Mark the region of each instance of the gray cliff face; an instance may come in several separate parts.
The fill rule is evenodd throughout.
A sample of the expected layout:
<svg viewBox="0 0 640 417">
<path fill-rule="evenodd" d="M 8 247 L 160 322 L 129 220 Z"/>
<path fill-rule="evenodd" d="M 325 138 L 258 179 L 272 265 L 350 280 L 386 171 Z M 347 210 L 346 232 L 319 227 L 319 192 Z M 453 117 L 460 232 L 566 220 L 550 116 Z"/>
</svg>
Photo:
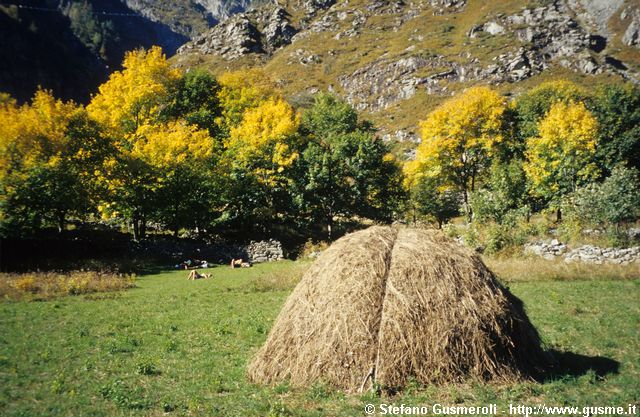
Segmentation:
<svg viewBox="0 0 640 417">
<path fill-rule="evenodd" d="M 268 54 L 283 46 L 290 44 L 297 31 L 291 24 L 289 20 L 289 15 L 284 8 L 274 5 L 270 5 L 231 16 L 201 35 L 196 37 L 192 40 L 178 49 L 178 54 L 184 54 L 197 53 L 205 55 L 209 54 L 218 55 L 230 60 L 252 53 L 261 53 Z"/>
<path fill-rule="evenodd" d="M 629 23 L 625 32 L 622 39 L 623 44 L 630 46 L 640 47 L 640 8 L 635 9 L 628 9 L 624 11 L 621 15 L 621 19 L 625 22 L 629 22 Z"/>
<path fill-rule="evenodd" d="M 233 60 L 250 53 L 257 53 L 272 54 L 275 50 L 292 43 L 296 34 L 301 30 L 307 28 L 309 24 L 321 12 L 335 4 L 335 0 L 300 0 L 293 5 L 298 10 L 304 11 L 306 15 L 299 24 L 297 28 L 292 25 L 289 12 L 275 1 L 271 2 L 263 1 L 262 5 L 224 19 L 217 25 L 206 32 L 194 38 L 192 42 L 185 44 L 178 50 L 178 54 L 184 54 L 197 53 L 205 55 L 211 54 L 221 56 L 229 60 Z"/>
<path fill-rule="evenodd" d="M 239 14 L 228 19 L 220 23 L 203 35 L 194 38 L 192 42 L 187 43 L 178 49 L 178 54 L 197 52 L 203 54 L 213 54 L 222 56 L 228 59 L 235 59 L 250 53 L 259 53 L 263 51 L 260 41 L 260 35 L 255 25 L 243 14 Z"/>
<path fill-rule="evenodd" d="M 119 0 L 129 7 L 152 21 L 164 24 L 176 32 L 191 38 L 196 36 L 218 22 L 228 18 L 237 13 L 243 12 L 250 7 L 252 0 L 177 0 L 173 1 L 157 0 Z"/>
<path fill-rule="evenodd" d="M 251 4 L 251 0 L 194 0 L 196 4 L 201 5 L 208 14 L 218 21 L 224 20 L 234 14 L 245 11 Z"/>
</svg>

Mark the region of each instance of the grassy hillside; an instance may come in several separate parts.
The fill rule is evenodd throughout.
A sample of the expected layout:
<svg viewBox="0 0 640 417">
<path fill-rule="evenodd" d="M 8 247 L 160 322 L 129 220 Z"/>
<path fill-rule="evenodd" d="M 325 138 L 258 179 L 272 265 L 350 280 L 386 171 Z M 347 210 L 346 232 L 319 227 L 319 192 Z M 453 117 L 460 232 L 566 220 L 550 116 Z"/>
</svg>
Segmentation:
<svg viewBox="0 0 640 417">
<path fill-rule="evenodd" d="M 245 378 L 245 367 L 249 359 L 263 342 L 278 312 L 294 283 L 308 264 L 288 262 L 258 265 L 250 269 L 212 268 L 213 279 L 186 282 L 186 271 L 161 272 L 139 278 L 136 288 L 123 292 L 68 297 L 42 302 L 5 302 L 0 305 L 0 414 L 7 417 L 28 415 L 159 416 L 345 416 L 361 415 L 367 403 L 478 405 L 498 403 L 501 416 L 509 403 L 528 405 L 608 405 L 625 406 L 638 401 L 637 383 L 640 376 L 640 341 L 638 337 L 640 280 L 519 281 L 510 283 L 510 289 L 523 300 L 529 316 L 549 347 L 558 350 L 561 365 L 557 373 L 544 381 L 501 386 L 476 382 L 446 386 L 411 387 L 398 396 L 346 395 L 321 385 L 302 390 L 283 385 L 268 388 L 251 385 Z"/>
</svg>

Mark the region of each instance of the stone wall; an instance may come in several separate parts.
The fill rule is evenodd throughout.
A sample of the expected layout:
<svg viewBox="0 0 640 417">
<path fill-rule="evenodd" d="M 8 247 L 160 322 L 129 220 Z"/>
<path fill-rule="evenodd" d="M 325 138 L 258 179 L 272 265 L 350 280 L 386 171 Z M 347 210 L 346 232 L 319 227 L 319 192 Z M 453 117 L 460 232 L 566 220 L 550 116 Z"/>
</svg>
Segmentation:
<svg viewBox="0 0 640 417">
<path fill-rule="evenodd" d="M 256 263 L 276 261 L 284 259 L 284 256 L 282 246 L 280 242 L 274 239 L 268 239 L 270 240 L 257 242 L 253 241 L 245 248 L 249 262 Z"/>
<path fill-rule="evenodd" d="M 625 265 L 633 262 L 640 263 L 640 246 L 628 248 L 601 248 L 589 245 L 585 245 L 572 250 L 565 255 L 565 262 L 582 262 L 600 264 L 608 263 L 613 264 L 620 264 Z"/>
<path fill-rule="evenodd" d="M 247 260 L 252 263 L 270 262 L 284 259 L 284 253 L 281 243 L 274 239 L 262 241 L 252 241 L 248 244 L 226 243 L 221 242 L 213 243 L 206 243 L 201 241 L 191 240 L 171 241 L 173 240 L 162 239 L 131 243 L 130 252 L 134 253 L 151 255 L 161 259 L 169 259 L 173 262 L 179 262 L 189 259 L 207 260 L 209 263 L 226 264 L 232 259 L 240 259 Z"/>
<path fill-rule="evenodd" d="M 571 249 L 566 245 L 559 242 L 556 238 L 548 242 L 538 242 L 525 245 L 524 249 L 524 253 L 530 255 L 536 255 L 548 260 L 561 259 L 568 263 L 575 262 L 581 262 L 597 264 L 617 264 L 626 265 L 634 262 L 640 264 L 640 246 L 628 248 L 602 248 L 590 245 L 583 245 L 579 247 Z"/>
</svg>

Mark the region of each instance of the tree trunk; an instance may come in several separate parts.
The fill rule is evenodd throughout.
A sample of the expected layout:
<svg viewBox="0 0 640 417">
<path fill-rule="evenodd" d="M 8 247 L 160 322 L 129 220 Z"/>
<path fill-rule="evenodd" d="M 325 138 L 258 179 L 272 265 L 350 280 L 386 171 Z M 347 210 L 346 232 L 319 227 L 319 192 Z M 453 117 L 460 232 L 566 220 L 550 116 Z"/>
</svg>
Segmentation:
<svg viewBox="0 0 640 417">
<path fill-rule="evenodd" d="M 139 221 L 135 215 L 132 221 L 133 235 L 134 241 L 139 241 L 140 238 L 139 233 Z"/>
<path fill-rule="evenodd" d="M 464 205 L 464 209 L 466 213 L 469 222 L 473 221 L 472 220 L 472 211 L 469 203 L 469 199 L 468 192 L 465 188 L 463 191 Z"/>
<path fill-rule="evenodd" d="M 57 218 L 57 223 L 58 233 L 60 234 L 64 231 L 65 227 L 65 223 L 66 213 L 63 211 L 62 211 L 58 213 Z"/>
<path fill-rule="evenodd" d="M 144 216 L 141 216 L 140 221 L 139 231 L 140 239 L 144 239 L 146 236 L 146 220 Z"/>
</svg>

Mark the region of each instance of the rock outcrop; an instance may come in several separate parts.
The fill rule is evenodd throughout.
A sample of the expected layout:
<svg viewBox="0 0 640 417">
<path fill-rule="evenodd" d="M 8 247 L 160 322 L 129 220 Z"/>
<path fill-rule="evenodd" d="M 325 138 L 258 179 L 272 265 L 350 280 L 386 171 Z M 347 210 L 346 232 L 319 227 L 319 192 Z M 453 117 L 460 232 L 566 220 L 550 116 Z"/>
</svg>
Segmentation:
<svg viewBox="0 0 640 417">
<path fill-rule="evenodd" d="M 151 21 L 166 25 L 176 32 L 191 38 L 195 37 L 212 25 L 233 15 L 244 11 L 251 6 L 251 0 L 135 0 L 117 0 L 125 4 L 131 9 L 136 11 Z"/>
<path fill-rule="evenodd" d="M 339 77 L 338 82 L 346 94 L 346 98 L 356 109 L 374 111 L 384 109 L 397 102 L 411 98 L 415 95 L 419 86 L 424 86 L 430 94 L 444 94 L 448 87 L 439 81 L 453 78 L 458 79 L 458 73 L 452 68 L 452 64 L 446 61 L 443 56 L 421 57 L 417 55 L 395 60 L 380 60 L 354 71 L 352 74 Z M 432 70 L 433 74 L 428 76 L 416 76 L 417 72 L 424 69 Z"/>
<path fill-rule="evenodd" d="M 250 20 L 243 14 L 239 14 L 227 19 L 210 30 L 205 34 L 197 37 L 190 42 L 184 45 L 178 49 L 178 54 L 191 53 L 195 51 L 201 54 L 212 54 L 219 55 L 229 60 L 238 58 L 249 53 L 257 53 L 263 51 L 258 30 Z"/>
<path fill-rule="evenodd" d="M 190 54 L 195 53 L 205 55 L 219 55 L 228 60 L 233 60 L 252 53 L 271 53 L 283 46 L 290 44 L 297 31 L 289 21 L 287 11 L 280 6 L 269 6 L 234 15 L 224 20 L 203 34 L 195 38 L 178 49 L 178 54 Z"/>
<path fill-rule="evenodd" d="M 630 11 L 626 11 L 622 13 L 621 18 L 624 21 L 628 21 L 630 22 L 622 38 L 623 45 L 631 46 L 640 47 L 640 9 L 635 9 Z"/>
</svg>

